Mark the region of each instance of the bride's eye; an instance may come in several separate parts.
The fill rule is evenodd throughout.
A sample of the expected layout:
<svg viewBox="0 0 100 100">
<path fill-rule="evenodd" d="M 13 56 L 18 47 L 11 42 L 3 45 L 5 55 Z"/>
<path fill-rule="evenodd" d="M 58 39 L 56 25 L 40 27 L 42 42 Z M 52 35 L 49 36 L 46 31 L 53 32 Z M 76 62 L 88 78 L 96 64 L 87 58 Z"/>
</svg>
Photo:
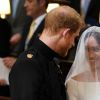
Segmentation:
<svg viewBox="0 0 100 100">
<path fill-rule="evenodd" d="M 85 48 L 89 51 L 88 52 L 92 51 L 95 52 L 99 52 L 100 50 L 100 48 L 98 47 L 90 47 L 92 48 L 87 47 Z"/>
<path fill-rule="evenodd" d="M 100 50 L 100 48 L 94 48 L 95 53 L 96 52 L 99 52 Z"/>
</svg>

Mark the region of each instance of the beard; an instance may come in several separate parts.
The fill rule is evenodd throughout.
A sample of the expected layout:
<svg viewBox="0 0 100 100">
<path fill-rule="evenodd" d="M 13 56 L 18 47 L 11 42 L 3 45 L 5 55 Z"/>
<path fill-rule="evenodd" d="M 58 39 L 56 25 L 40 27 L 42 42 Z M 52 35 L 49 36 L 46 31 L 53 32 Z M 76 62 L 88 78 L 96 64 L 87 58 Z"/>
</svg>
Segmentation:
<svg viewBox="0 0 100 100">
<path fill-rule="evenodd" d="M 66 57 L 70 49 L 72 49 L 73 46 L 71 45 L 70 44 L 65 53 L 65 55 Z"/>
<path fill-rule="evenodd" d="M 69 49 L 67 49 L 64 56 L 65 58 L 67 56 L 68 52 Z"/>
</svg>

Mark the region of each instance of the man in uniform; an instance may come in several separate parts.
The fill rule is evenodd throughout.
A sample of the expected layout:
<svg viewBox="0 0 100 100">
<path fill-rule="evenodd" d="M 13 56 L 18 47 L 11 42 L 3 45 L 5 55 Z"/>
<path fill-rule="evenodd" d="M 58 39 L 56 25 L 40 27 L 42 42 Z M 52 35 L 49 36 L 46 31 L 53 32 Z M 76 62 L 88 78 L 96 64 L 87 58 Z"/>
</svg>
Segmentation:
<svg viewBox="0 0 100 100">
<path fill-rule="evenodd" d="M 74 40 L 79 34 L 79 32 L 83 25 L 83 21 L 82 21 L 80 16 L 75 10 L 68 6 L 62 6 L 57 8 L 56 8 L 47 14 L 45 20 L 45 24 L 44 29 L 40 37 L 36 38 L 36 40 L 34 40 L 34 44 L 32 48 L 30 50 L 26 51 L 20 55 L 17 61 L 12 68 L 9 78 L 11 95 L 11 99 L 14 100 L 66 100 L 66 96 L 63 76 L 63 73 L 60 68 L 58 64 L 56 59 L 61 58 L 65 56 L 73 44 L 74 46 Z"/>
</svg>

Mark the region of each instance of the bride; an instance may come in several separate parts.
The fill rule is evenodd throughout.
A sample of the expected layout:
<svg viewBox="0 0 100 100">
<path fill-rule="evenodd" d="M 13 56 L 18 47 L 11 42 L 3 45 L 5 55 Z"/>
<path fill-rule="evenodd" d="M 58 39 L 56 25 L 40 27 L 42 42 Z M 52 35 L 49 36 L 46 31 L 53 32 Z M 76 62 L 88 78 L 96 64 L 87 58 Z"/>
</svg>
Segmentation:
<svg viewBox="0 0 100 100">
<path fill-rule="evenodd" d="M 74 62 L 69 72 L 67 77 L 66 78 L 65 84 L 66 86 L 66 92 L 69 99 L 70 100 L 100 100 L 100 27 L 94 26 L 91 27 L 84 31 L 79 41 L 78 45 Z"/>
</svg>

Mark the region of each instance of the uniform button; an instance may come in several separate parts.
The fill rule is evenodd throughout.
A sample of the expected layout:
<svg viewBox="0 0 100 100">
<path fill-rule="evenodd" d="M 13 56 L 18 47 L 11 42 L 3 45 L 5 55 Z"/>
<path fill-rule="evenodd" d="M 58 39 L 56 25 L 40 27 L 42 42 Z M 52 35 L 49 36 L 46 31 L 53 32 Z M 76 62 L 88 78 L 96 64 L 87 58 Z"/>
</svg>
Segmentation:
<svg viewBox="0 0 100 100">
<path fill-rule="evenodd" d="M 30 58 L 30 60 L 33 56 L 33 54 L 27 54 L 27 58 Z"/>
</svg>

